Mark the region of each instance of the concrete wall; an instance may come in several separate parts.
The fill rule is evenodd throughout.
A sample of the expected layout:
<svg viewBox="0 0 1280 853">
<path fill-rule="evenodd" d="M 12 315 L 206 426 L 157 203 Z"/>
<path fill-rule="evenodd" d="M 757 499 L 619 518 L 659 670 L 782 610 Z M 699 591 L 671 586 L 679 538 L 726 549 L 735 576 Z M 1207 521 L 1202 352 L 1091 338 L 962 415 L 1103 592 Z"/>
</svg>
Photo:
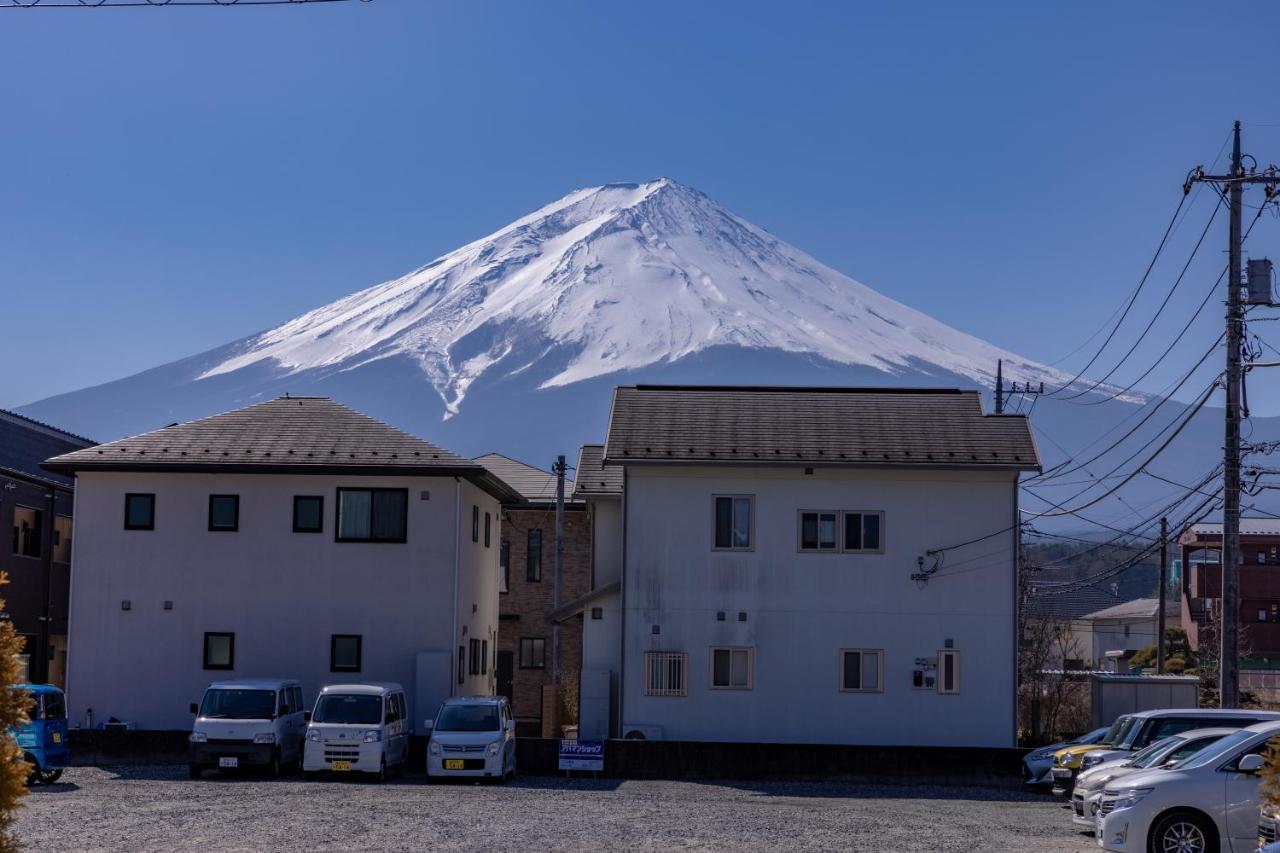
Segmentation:
<svg viewBox="0 0 1280 853">
<path fill-rule="evenodd" d="M 627 470 L 623 727 L 660 726 L 664 740 L 802 742 L 1003 747 L 1014 745 L 1015 648 L 1014 641 L 1015 480 L 1004 473 L 817 470 L 783 470 L 637 466 Z M 798 511 L 802 509 L 884 510 L 883 554 L 815 554 L 797 552 Z M 712 498 L 716 493 L 755 495 L 754 548 L 748 552 L 712 551 Z M 643 654 L 649 650 L 688 654 L 688 697 L 644 696 Z M 843 648 L 884 650 L 883 691 L 859 694 L 839 690 L 839 652 Z M 754 651 L 754 686 L 748 690 L 713 690 L 710 686 L 710 649 L 714 646 L 747 646 Z M 950 642 L 960 654 L 960 694 L 948 695 L 911 686 L 915 659 L 935 657 Z M 927 549 L 942 548 L 1004 530 L 1001 534 L 950 552 L 928 584 L 919 585 L 910 578 Z"/>
<path fill-rule="evenodd" d="M 621 534 L 621 500 L 617 498 L 595 498 L 590 501 L 592 517 L 592 559 L 593 587 L 600 587 L 620 579 L 622 563 Z"/>
<path fill-rule="evenodd" d="M 585 678 L 600 678 L 600 684 L 584 682 L 581 693 L 580 714 L 580 737 L 594 739 L 618 736 L 617 703 L 621 659 L 622 615 L 620 596 L 616 593 L 595 599 L 582 616 L 582 670 Z M 600 608 L 601 619 L 592 619 L 592 608 Z M 591 672 L 602 674 L 590 677 Z"/>
<path fill-rule="evenodd" d="M 413 704 L 421 704 L 424 696 L 487 692 L 484 679 L 470 677 L 459 687 L 451 665 L 462 626 L 481 633 L 496 629 L 497 538 L 489 550 L 470 542 L 470 506 L 474 503 L 497 516 L 497 502 L 466 483 L 450 478 L 296 475 L 93 473 L 78 477 L 72 574 L 68 688 L 69 713 L 73 723 L 84 723 L 91 708 L 95 724 L 113 716 L 147 729 L 183 729 L 192 723 L 187 707 L 212 679 L 274 675 L 300 678 L 309 704 L 323 684 L 355 680 L 399 681 Z M 409 490 L 406 543 L 339 543 L 335 541 L 336 487 L 402 487 Z M 363 666 L 360 674 L 330 673 L 330 635 L 363 635 Z M 203 670 L 203 636 L 206 631 L 235 632 L 235 668 L 229 672 Z M 123 530 L 125 492 L 156 493 L 155 530 Z M 239 531 L 207 531 L 208 495 L 240 494 Z M 323 533 L 292 533 L 294 495 L 324 495 Z M 435 662 L 429 690 L 417 691 L 419 652 Z M 462 542 L 457 610 L 454 605 L 454 557 Z M 411 720 L 435 709 L 410 708 Z"/>
</svg>

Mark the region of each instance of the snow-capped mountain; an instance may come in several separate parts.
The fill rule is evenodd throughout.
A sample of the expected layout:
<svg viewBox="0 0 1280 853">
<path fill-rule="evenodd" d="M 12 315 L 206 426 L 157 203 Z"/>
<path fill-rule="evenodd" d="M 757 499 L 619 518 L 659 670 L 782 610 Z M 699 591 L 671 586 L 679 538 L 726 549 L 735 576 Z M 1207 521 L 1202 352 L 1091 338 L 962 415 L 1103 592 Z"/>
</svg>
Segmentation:
<svg viewBox="0 0 1280 853">
<path fill-rule="evenodd" d="M 346 371 L 400 355 L 411 360 L 443 400 L 448 415 L 457 415 L 472 384 L 488 372 L 511 377 L 552 356 L 558 367 L 539 384 L 545 388 L 676 361 L 718 345 L 811 354 L 839 364 L 866 366 L 891 374 L 931 367 L 987 384 L 1001 358 L 1013 374 L 1059 383 L 1071 378 L 1001 350 L 890 299 L 820 262 L 728 211 L 698 191 L 666 178 L 642 184 L 613 184 L 576 191 L 488 236 L 454 251 L 402 277 L 362 290 L 247 340 L 196 378 L 200 381 L 264 363 L 284 375 Z"/>
</svg>

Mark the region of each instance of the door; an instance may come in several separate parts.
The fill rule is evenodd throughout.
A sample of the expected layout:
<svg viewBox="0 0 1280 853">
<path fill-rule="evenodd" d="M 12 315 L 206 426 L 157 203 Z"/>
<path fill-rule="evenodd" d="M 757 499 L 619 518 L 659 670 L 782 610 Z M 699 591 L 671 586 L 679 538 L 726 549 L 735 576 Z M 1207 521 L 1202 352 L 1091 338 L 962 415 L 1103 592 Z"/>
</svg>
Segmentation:
<svg viewBox="0 0 1280 853">
<path fill-rule="evenodd" d="M 1225 825 L 1230 841 L 1230 850 L 1234 853 L 1252 852 L 1257 850 L 1258 836 L 1257 828 L 1259 811 L 1259 790 L 1260 778 L 1257 774 L 1236 772 L 1235 768 L 1242 757 L 1249 754 L 1263 754 L 1269 742 L 1265 739 L 1233 758 L 1220 772 L 1225 777 Z"/>
<path fill-rule="evenodd" d="M 509 703 L 513 703 L 513 689 L 514 655 L 513 651 L 498 651 L 496 665 L 496 692 L 500 695 L 506 697 Z"/>
</svg>

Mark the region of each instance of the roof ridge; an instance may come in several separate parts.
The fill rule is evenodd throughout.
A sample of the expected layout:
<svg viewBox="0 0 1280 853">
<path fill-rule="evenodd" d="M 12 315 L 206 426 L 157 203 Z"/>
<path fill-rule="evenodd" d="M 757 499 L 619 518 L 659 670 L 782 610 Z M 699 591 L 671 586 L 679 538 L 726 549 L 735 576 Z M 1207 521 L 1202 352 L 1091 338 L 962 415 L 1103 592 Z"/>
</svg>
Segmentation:
<svg viewBox="0 0 1280 853">
<path fill-rule="evenodd" d="M 69 431 L 12 410 L 0 408 L 0 416 L 8 416 L 38 427 L 49 430 L 70 438 L 85 442 L 89 445 L 95 445 L 99 443 L 95 440 Z"/>
</svg>

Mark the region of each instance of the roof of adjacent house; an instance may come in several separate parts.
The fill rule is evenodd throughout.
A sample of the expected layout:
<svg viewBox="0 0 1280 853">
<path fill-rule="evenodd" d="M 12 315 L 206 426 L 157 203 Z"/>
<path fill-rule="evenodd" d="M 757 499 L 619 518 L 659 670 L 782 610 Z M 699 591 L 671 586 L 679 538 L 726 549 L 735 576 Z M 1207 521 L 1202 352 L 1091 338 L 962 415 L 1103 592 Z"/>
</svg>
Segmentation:
<svg viewBox="0 0 1280 853">
<path fill-rule="evenodd" d="M 489 453 L 474 460 L 504 481 L 522 496 L 524 503 L 550 504 L 556 501 L 556 474 L 497 453 Z M 573 479 L 565 478 L 565 501 L 571 501 L 574 484 Z"/>
<path fill-rule="evenodd" d="M 576 476 L 574 493 L 575 497 L 584 496 L 596 496 L 621 495 L 623 488 L 623 470 L 616 466 L 606 466 L 602 464 L 604 445 L 584 445 L 580 450 L 576 471 Z"/>
<path fill-rule="evenodd" d="M 69 486 L 73 483 L 68 476 L 42 470 L 41 465 L 49 457 L 93 445 L 91 440 L 7 410 L 0 410 L 0 473 L 7 473 L 57 485 Z"/>
<path fill-rule="evenodd" d="M 1270 536 L 1280 536 L 1280 519 L 1270 518 L 1242 517 L 1240 521 L 1240 534 L 1245 535 Z M 1223 524 L 1219 522 L 1198 523 L 1191 526 L 1188 531 L 1194 537 L 1222 538 L 1223 530 Z"/>
<path fill-rule="evenodd" d="M 1084 615 L 1079 618 L 1086 620 L 1123 619 L 1154 619 L 1158 614 L 1158 598 L 1140 598 L 1107 607 Z M 1166 601 L 1165 611 L 1167 615 L 1179 613 L 1179 604 L 1171 601 Z"/>
<path fill-rule="evenodd" d="M 603 459 L 605 465 L 670 463 L 935 468 L 1040 470 L 1038 453 L 1025 415 L 984 415 L 979 392 L 958 389 L 636 385 L 616 388 Z"/>
<path fill-rule="evenodd" d="M 64 474 L 85 471 L 222 472 L 253 473 L 338 473 L 368 475 L 461 476 L 503 501 L 520 500 L 517 492 L 481 465 L 347 407 L 327 397 L 285 397 L 54 457 L 43 464 L 44 469 Z"/>
<path fill-rule="evenodd" d="M 1120 603 L 1120 598 L 1104 589 L 1097 587 L 1070 588 L 1064 583 L 1052 583 L 1043 584 L 1032 581 L 1032 588 L 1024 606 L 1027 615 L 1033 618 L 1067 620 L 1078 619 L 1088 614 Z"/>
</svg>

